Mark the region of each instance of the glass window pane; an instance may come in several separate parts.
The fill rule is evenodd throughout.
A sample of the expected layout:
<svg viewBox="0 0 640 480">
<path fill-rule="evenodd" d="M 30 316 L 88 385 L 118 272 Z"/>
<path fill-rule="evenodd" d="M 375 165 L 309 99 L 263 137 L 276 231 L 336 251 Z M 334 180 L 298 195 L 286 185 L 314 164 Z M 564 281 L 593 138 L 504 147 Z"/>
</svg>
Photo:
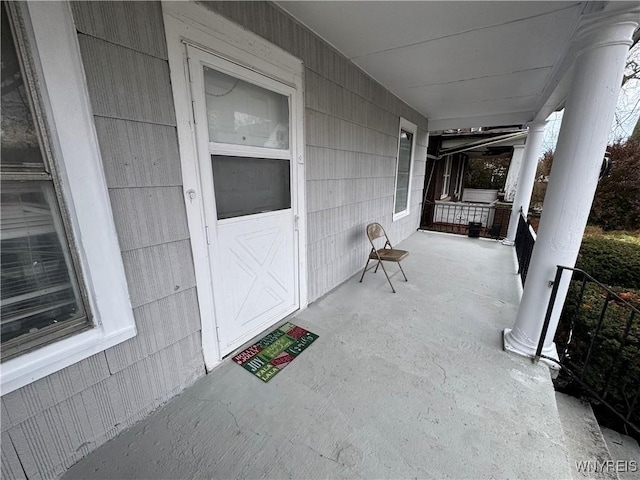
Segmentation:
<svg viewBox="0 0 640 480">
<path fill-rule="evenodd" d="M 412 133 L 401 130 L 397 171 L 396 199 L 395 204 L 395 213 L 401 212 L 407 209 L 407 204 L 409 187 L 412 141 L 413 135 Z"/>
<path fill-rule="evenodd" d="M 3 182 L 1 194 L 0 245 L 1 269 L 1 337 L 3 348 L 7 342 L 22 336 L 26 337 L 53 325 L 60 326 L 65 323 L 85 316 L 66 241 L 61 224 L 52 181 L 36 182 Z"/>
<path fill-rule="evenodd" d="M 210 142 L 281 149 L 289 149 L 289 110 L 288 97 L 263 88 L 214 70 L 204 67 L 204 77 L 208 127 Z"/>
<path fill-rule="evenodd" d="M 37 134 L 29 101 L 29 93 L 26 89 L 7 14 L 4 3 L 0 6 L 1 14 L 1 55 L 0 59 L 1 69 L 1 122 L 0 143 L 1 147 L 0 158 L 0 164 L 2 171 L 44 171 L 44 166 Z"/>
<path fill-rule="evenodd" d="M 290 177 L 290 161 L 244 157 L 233 157 L 212 155 L 212 159 L 215 195 L 218 219 L 223 219 L 272 211 L 291 208 Z"/>
</svg>

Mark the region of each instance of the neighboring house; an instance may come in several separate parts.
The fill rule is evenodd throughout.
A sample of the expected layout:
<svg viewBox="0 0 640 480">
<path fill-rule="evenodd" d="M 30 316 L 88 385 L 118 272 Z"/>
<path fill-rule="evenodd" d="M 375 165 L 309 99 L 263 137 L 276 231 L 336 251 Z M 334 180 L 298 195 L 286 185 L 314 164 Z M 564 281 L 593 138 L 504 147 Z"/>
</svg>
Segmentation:
<svg viewBox="0 0 640 480">
<path fill-rule="evenodd" d="M 53 477 L 198 379 L 244 342 L 333 289 L 360 269 L 369 250 L 363 228 L 370 222 L 380 222 L 397 243 L 419 228 L 429 130 L 541 122 L 568 98 L 587 90 L 596 98 L 617 76 L 637 10 L 634 2 L 601 5 L 522 2 L 481 6 L 476 15 L 456 5 L 388 2 L 375 9 L 357 2 L 341 5 L 306 2 L 175 2 L 2 2 L 2 468 L 5 479 L 19 474 L 11 466 L 19 465 L 32 477 Z M 616 50 L 611 69 L 601 68 L 600 57 L 585 56 L 599 74 L 574 85 L 568 80 L 577 58 L 576 39 Z M 605 102 L 603 126 L 583 112 L 579 119 L 596 139 L 610 125 L 609 103 Z M 492 57 L 504 69 L 497 73 L 486 55 L 499 47 L 487 31 L 499 35 L 501 47 L 517 54 Z M 427 48 L 407 53 L 399 47 L 425 34 Z M 395 34 L 386 37 L 373 29 L 375 17 L 387 19 Z M 586 28 L 594 22 L 616 41 L 602 42 Z M 548 288 L 531 266 L 526 288 Z M 519 43 L 533 42 L 536 54 L 526 57 Z M 457 169 L 452 169 L 446 193 L 455 192 Z M 531 265 L 557 264 L 554 254 L 537 264 L 535 254 Z M 497 85 L 483 77 L 484 68 L 493 69 Z M 568 132 L 581 145 L 580 130 Z M 401 15 L 416 8 L 422 16 Z M 560 146 L 555 163 L 564 164 Z M 591 158 L 577 149 L 580 161 Z M 531 157 L 538 158 L 534 140 Z M 462 43 L 450 37 L 454 29 Z"/>
<path fill-rule="evenodd" d="M 471 128 L 430 133 L 425 178 L 425 190 L 421 227 L 427 229 L 466 234 L 469 221 L 482 223 L 483 231 L 487 236 L 506 236 L 509 219 L 511 212 L 527 134 L 527 129 L 520 126 L 507 126 L 503 127 Z M 468 188 L 465 180 L 468 175 L 470 160 L 480 161 L 506 158 L 510 161 L 504 189 L 498 190 Z"/>
</svg>

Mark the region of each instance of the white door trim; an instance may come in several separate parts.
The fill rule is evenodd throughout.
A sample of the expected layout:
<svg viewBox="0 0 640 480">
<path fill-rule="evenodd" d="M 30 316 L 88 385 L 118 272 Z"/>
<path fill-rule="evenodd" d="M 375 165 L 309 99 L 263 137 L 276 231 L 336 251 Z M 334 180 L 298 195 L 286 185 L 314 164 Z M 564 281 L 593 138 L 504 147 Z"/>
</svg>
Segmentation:
<svg viewBox="0 0 640 480">
<path fill-rule="evenodd" d="M 294 213 L 298 219 L 298 228 L 295 246 L 298 250 L 299 298 L 300 309 L 306 308 L 308 304 L 306 237 L 306 219 L 304 159 L 304 140 L 303 121 L 304 117 L 303 66 L 301 61 L 254 34 L 198 4 L 183 2 L 162 2 L 163 12 L 176 117 L 184 192 L 198 294 L 202 331 L 202 345 L 205 364 L 208 371 L 220 363 L 222 357 L 217 339 L 213 292 L 213 279 L 209 268 L 210 262 L 204 211 L 201 200 L 201 178 L 193 117 L 192 102 L 188 79 L 186 42 L 215 55 L 291 86 L 295 89 L 292 100 L 291 120 L 295 127 L 295 137 L 292 141 L 292 157 L 296 173 L 295 185 L 296 193 L 293 200 Z"/>
<path fill-rule="evenodd" d="M 296 109 L 295 88 L 198 48 L 187 45 L 193 107 L 195 114 L 199 166 L 202 180 L 201 189 L 205 218 L 209 227 L 209 244 L 214 302 L 218 318 L 217 335 L 221 355 L 227 355 L 251 338 L 270 326 L 299 309 L 299 271 L 295 224 L 297 192 L 296 185 L 299 169 L 294 159 L 295 144 L 293 137 L 300 126 L 291 121 L 291 112 Z M 265 150 L 272 150 L 267 157 L 286 161 L 291 173 L 291 206 L 286 209 L 224 219 L 217 219 L 217 206 L 211 155 L 226 155 L 230 145 L 210 142 L 203 67 L 207 67 L 287 97 L 291 140 L 289 148 L 282 150 L 236 145 L 235 154 L 244 157 L 265 158 Z M 231 251 L 240 245 L 235 235 L 242 231 L 244 235 L 252 236 L 258 233 L 254 228 L 266 228 L 271 231 L 277 224 L 280 228 L 281 238 L 293 257 L 280 257 L 279 266 L 290 265 L 289 275 L 283 275 L 282 280 L 290 278 L 293 282 L 279 284 L 284 294 L 278 307 L 269 307 L 270 314 L 265 311 L 253 318 L 250 329 L 243 328 L 241 333 L 237 328 L 242 321 L 240 317 L 235 318 L 235 314 L 240 315 L 240 310 L 234 310 L 232 306 L 241 286 L 233 284 L 229 277 L 240 271 L 258 273 L 249 267 L 260 265 L 252 262 L 251 255 L 245 257 L 240 268 Z M 267 291 L 274 293 L 273 284 L 263 291 L 260 287 L 254 292 L 257 296 Z M 257 275 L 257 285 L 263 285 Z M 243 252 L 248 252 L 244 244 Z M 259 316 L 262 320 L 255 324 Z M 292 289 L 285 289 L 286 284 Z M 277 248 L 271 252 L 276 254 Z"/>
</svg>

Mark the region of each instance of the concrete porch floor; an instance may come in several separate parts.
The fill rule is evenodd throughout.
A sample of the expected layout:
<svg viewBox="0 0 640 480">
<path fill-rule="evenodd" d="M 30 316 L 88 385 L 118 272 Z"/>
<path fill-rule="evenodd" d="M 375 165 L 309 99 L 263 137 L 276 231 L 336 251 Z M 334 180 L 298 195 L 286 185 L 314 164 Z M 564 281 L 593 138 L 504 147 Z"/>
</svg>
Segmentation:
<svg viewBox="0 0 640 480">
<path fill-rule="evenodd" d="M 567 478 L 570 472 L 552 384 L 547 368 L 502 351 L 502 330 L 514 322 L 519 296 L 512 249 L 492 241 L 419 231 L 400 245 L 411 253 L 403 263 L 409 282 L 393 277 L 398 294 L 393 295 L 382 273 L 369 272 L 361 285 L 355 276 L 291 320 L 321 337 L 281 373 L 265 384 L 229 360 L 150 416 L 101 447 L 70 469 L 63 478 Z"/>
</svg>

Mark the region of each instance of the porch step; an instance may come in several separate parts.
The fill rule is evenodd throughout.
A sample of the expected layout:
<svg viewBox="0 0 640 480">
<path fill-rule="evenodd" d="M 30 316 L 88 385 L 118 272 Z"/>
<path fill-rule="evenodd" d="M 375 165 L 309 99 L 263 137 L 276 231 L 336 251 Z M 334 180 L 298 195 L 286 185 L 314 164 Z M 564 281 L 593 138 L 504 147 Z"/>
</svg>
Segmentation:
<svg viewBox="0 0 640 480">
<path fill-rule="evenodd" d="M 620 480 L 640 480 L 640 446 L 637 441 L 633 438 L 619 433 L 606 427 L 602 427 L 602 434 L 613 459 L 617 466 L 618 476 Z"/>
<path fill-rule="evenodd" d="M 605 463 L 613 461 L 599 425 L 589 404 L 571 396 L 556 392 L 556 400 L 560 419 L 565 439 L 565 444 L 569 459 L 571 476 L 573 480 L 597 479 L 610 480 L 619 480 L 620 478 L 611 464 Z"/>
</svg>

